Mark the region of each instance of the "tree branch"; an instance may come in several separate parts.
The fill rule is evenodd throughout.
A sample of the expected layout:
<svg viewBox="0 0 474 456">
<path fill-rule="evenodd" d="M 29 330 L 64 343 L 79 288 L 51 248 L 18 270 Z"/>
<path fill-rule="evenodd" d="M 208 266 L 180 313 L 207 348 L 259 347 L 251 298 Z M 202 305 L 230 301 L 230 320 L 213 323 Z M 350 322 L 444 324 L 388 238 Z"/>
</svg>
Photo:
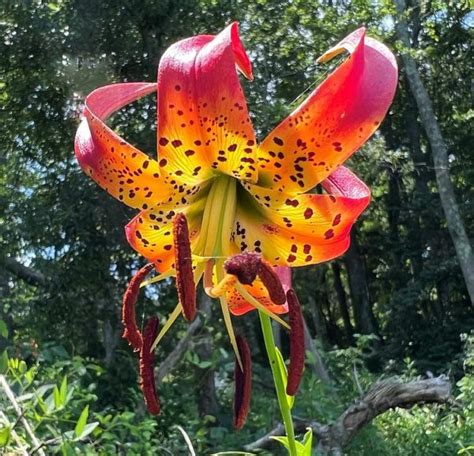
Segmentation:
<svg viewBox="0 0 474 456">
<path fill-rule="evenodd" d="M 184 337 L 181 338 L 175 347 L 165 359 L 159 365 L 156 375 L 156 379 L 157 383 L 161 383 L 164 377 L 169 374 L 176 364 L 181 358 L 189 347 L 193 337 L 198 330 L 202 327 L 203 321 L 202 317 L 199 314 L 195 319 L 189 326 Z"/>
<path fill-rule="evenodd" d="M 39 447 L 38 454 L 41 456 L 46 456 L 45 452 L 41 448 L 42 444 L 37 438 L 32 428 L 27 420 L 24 416 L 24 413 L 17 401 L 13 392 L 10 388 L 4 376 L 0 374 L 0 384 L 4 391 L 8 399 L 12 405 L 22 424 L 25 430 L 31 439 L 34 447 Z"/>
<path fill-rule="evenodd" d="M 12 258 L 4 258 L 4 265 L 6 270 L 25 281 L 31 285 L 46 286 L 47 282 L 46 276 L 40 272 L 26 266 L 16 260 Z"/>
<path fill-rule="evenodd" d="M 301 434 L 306 428 L 310 427 L 317 438 L 319 449 L 323 454 L 337 456 L 342 455 L 344 449 L 361 429 L 376 417 L 391 409 L 398 408 L 410 408 L 418 404 L 437 403 L 442 404 L 448 402 L 451 392 L 451 384 L 446 376 L 438 377 L 404 383 L 397 378 L 393 378 L 377 383 L 359 400 L 344 411 L 334 423 L 327 425 L 323 425 L 313 420 L 295 419 L 295 430 Z M 256 441 L 245 446 L 246 451 L 269 448 L 275 443 L 270 437 L 284 434 L 284 429 L 280 422 L 270 433 Z"/>
</svg>

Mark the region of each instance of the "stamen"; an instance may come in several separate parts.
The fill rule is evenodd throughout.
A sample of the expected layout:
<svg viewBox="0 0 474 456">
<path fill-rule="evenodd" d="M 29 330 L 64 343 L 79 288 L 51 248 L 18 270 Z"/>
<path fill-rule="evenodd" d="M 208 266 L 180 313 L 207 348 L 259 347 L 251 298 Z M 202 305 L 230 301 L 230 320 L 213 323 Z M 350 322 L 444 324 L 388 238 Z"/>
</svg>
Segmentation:
<svg viewBox="0 0 474 456">
<path fill-rule="evenodd" d="M 154 375 L 154 368 L 155 356 L 153 351 L 151 351 L 151 347 L 158 331 L 159 321 L 157 317 L 153 317 L 148 320 L 143 333 L 143 342 L 140 354 L 140 376 L 141 380 L 140 384 L 148 411 L 155 416 L 160 413 L 160 405 L 156 390 L 156 385 Z"/>
<path fill-rule="evenodd" d="M 149 263 L 137 272 L 130 281 L 123 297 L 122 314 L 122 320 L 124 327 L 123 337 L 128 341 L 135 351 L 139 351 L 142 346 L 142 336 L 136 324 L 135 305 L 138 298 L 141 283 L 143 282 L 146 277 L 152 270 L 154 266 L 153 263 Z"/>
<path fill-rule="evenodd" d="M 154 283 L 158 282 L 171 277 L 175 276 L 175 271 L 174 269 L 170 269 L 165 272 L 160 274 L 161 275 L 156 276 L 144 281 L 140 284 L 140 288 L 142 288 Z"/>
<path fill-rule="evenodd" d="M 227 290 L 231 287 L 235 285 L 236 281 L 236 277 L 230 274 L 226 274 L 224 277 L 217 285 L 209 287 L 205 287 L 205 293 L 212 298 L 217 298 L 224 295 Z"/>
<path fill-rule="evenodd" d="M 250 285 L 254 282 L 258 273 L 261 261 L 261 255 L 255 252 L 243 252 L 243 253 L 235 255 L 228 259 L 224 264 L 224 268 L 228 274 L 235 275 L 241 284 Z"/>
<path fill-rule="evenodd" d="M 151 347 L 151 350 L 154 351 L 162 339 L 174 323 L 182 311 L 182 306 L 178 303 L 177 305 L 170 315 L 169 315 L 167 320 L 164 326 L 163 326 L 158 334 L 155 339 Z"/>
<path fill-rule="evenodd" d="M 270 264 L 263 260 L 260 263 L 258 271 L 258 275 L 268 292 L 272 301 L 277 305 L 281 305 L 285 304 L 286 300 L 285 292 L 280 279 Z"/>
<path fill-rule="evenodd" d="M 293 289 L 289 289 L 286 295 L 289 309 L 290 333 L 289 332 L 290 346 L 290 361 L 288 369 L 288 379 L 286 391 L 288 395 L 294 396 L 298 389 L 302 376 L 304 368 L 305 353 L 304 330 L 304 326 L 303 317 L 300 304 L 296 295 Z"/>
<path fill-rule="evenodd" d="M 236 358 L 234 374 L 235 380 L 234 413 L 234 426 L 236 429 L 240 429 L 244 426 L 248 412 L 249 412 L 251 396 L 251 387 L 252 367 L 250 349 L 247 342 L 240 334 L 237 338 L 237 344 L 242 364 L 241 366 Z"/>
<path fill-rule="evenodd" d="M 174 246 L 176 274 L 176 283 L 179 299 L 182 306 L 184 316 L 186 320 L 191 321 L 196 317 L 196 289 L 193 274 L 191 248 L 189 237 L 189 232 L 186 217 L 181 212 L 174 217 L 173 222 Z"/>
<path fill-rule="evenodd" d="M 247 291 L 241 283 L 236 283 L 235 288 L 247 302 L 253 306 L 267 315 L 281 325 L 288 329 L 290 329 L 289 325 L 277 315 L 271 311 L 260 302 Z"/>
</svg>

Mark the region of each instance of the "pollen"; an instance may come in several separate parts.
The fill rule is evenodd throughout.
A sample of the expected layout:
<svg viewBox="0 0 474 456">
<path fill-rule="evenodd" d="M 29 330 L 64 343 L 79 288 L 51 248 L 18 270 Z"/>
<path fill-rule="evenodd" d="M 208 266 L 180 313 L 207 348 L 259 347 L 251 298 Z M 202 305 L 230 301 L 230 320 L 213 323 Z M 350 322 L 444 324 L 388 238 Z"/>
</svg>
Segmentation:
<svg viewBox="0 0 474 456">
<path fill-rule="evenodd" d="M 184 317 L 189 321 L 194 320 L 196 313 L 196 290 L 193 273 L 192 262 L 191 249 L 188 226 L 186 218 L 184 214 L 180 213 L 173 218 L 174 251 L 175 257 L 176 279 L 176 284 L 179 300 L 182 306 Z"/>
<path fill-rule="evenodd" d="M 145 327 L 143 335 L 143 342 L 140 354 L 140 384 L 149 413 L 156 415 L 160 413 L 160 404 L 156 389 L 156 385 L 154 375 L 154 370 L 155 356 L 151 349 L 153 343 L 158 333 L 159 325 L 159 321 L 157 317 L 151 317 L 148 321 Z"/>
<path fill-rule="evenodd" d="M 304 329 L 303 318 L 300 303 L 293 289 L 287 291 L 287 299 L 289 312 L 290 332 L 289 338 L 290 340 L 290 362 L 288 368 L 288 379 L 286 391 L 288 395 L 294 396 L 298 389 L 302 376 L 304 368 L 305 347 L 304 338 Z"/>
<path fill-rule="evenodd" d="M 141 283 L 143 282 L 146 277 L 152 270 L 154 266 L 151 262 L 138 271 L 131 280 L 123 297 L 122 314 L 122 321 L 125 328 L 124 331 L 123 336 L 129 343 L 135 351 L 139 351 L 142 346 L 142 336 L 136 324 L 135 305 L 138 298 Z"/>
<path fill-rule="evenodd" d="M 244 425 L 250 408 L 251 394 L 251 388 L 252 366 L 250 349 L 246 339 L 239 335 L 236 338 L 238 349 L 242 363 L 242 368 L 236 359 L 234 374 L 235 384 L 234 407 L 234 427 L 237 429 L 241 429 Z"/>
</svg>

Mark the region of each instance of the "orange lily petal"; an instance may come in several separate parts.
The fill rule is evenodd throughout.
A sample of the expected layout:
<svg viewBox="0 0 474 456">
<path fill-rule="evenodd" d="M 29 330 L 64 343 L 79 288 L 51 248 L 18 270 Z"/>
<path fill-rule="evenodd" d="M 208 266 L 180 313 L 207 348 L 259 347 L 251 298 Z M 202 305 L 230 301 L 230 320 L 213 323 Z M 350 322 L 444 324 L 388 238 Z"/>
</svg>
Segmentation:
<svg viewBox="0 0 474 456">
<path fill-rule="evenodd" d="M 252 78 L 251 65 L 239 37 L 237 24 L 233 23 L 216 36 L 202 35 L 183 40 L 173 45 L 166 51 L 161 60 L 158 73 L 158 153 L 160 166 L 167 181 L 174 180 L 181 183 L 197 183 L 210 178 L 216 170 L 235 177 L 256 182 L 257 176 L 254 132 L 250 121 L 245 99 L 236 70 L 236 65 L 247 77 Z"/>
<path fill-rule="evenodd" d="M 394 95 L 397 82 L 397 66 L 394 56 L 384 45 L 373 39 L 365 37 L 365 29 L 361 28 L 351 34 L 322 56 L 321 60 L 326 60 L 346 50 L 351 54 L 320 86 L 315 89 L 305 102 L 267 136 L 259 148 L 259 185 L 271 188 L 276 188 L 289 192 L 304 192 L 322 181 L 359 148 L 364 144 L 375 131 L 388 110 Z"/>
<path fill-rule="evenodd" d="M 249 184 L 243 184 L 249 193 L 241 196 L 245 204 L 238 205 L 235 228 L 233 233 L 234 241 L 241 250 L 248 249 L 261 252 L 266 259 L 274 265 L 295 267 L 323 262 L 339 256 L 347 250 L 350 241 L 349 236 L 351 226 L 370 201 L 370 192 L 366 185 L 345 167 L 340 167 L 322 183 L 328 194 L 318 194 L 291 195 Z"/>
<path fill-rule="evenodd" d="M 129 222 L 125 229 L 128 242 L 136 251 L 155 264 L 156 269 L 162 273 L 173 267 L 175 258 L 173 246 L 173 219 L 178 212 L 184 214 L 188 222 L 191 244 L 192 248 L 197 241 L 201 226 L 201 220 L 207 194 L 207 188 L 202 189 L 198 186 L 189 188 L 185 193 L 189 192 L 188 199 L 183 199 L 183 193 L 179 191 L 171 195 L 166 203 L 160 203 L 150 209 L 141 212 Z"/>
<path fill-rule="evenodd" d="M 83 170 L 103 188 L 113 196 L 131 207 L 145 209 L 152 205 L 151 201 L 156 202 L 157 198 L 164 198 L 171 190 L 159 177 L 159 167 L 157 162 L 125 141 L 115 133 L 105 124 L 105 120 L 115 111 L 135 100 L 156 90 L 156 84 L 140 83 L 125 83 L 110 85 L 95 90 L 85 99 L 85 118 L 78 129 L 75 140 L 75 150 L 76 156 Z"/>
<path fill-rule="evenodd" d="M 287 304 L 279 305 L 274 304 L 270 298 L 267 290 L 259 278 L 257 278 L 252 285 L 243 285 L 248 292 L 271 312 L 275 314 L 284 314 L 288 312 L 288 308 Z M 240 316 L 250 311 L 255 310 L 255 307 L 248 303 L 245 298 L 241 296 L 235 288 L 231 287 L 226 293 L 226 299 L 231 313 L 236 316 Z"/>
</svg>

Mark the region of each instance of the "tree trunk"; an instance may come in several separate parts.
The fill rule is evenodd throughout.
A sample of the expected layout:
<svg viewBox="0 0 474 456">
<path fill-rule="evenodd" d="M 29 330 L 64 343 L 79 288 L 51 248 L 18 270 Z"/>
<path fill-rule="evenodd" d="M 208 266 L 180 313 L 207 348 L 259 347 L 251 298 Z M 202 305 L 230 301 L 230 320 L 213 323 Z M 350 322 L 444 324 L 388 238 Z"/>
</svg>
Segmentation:
<svg viewBox="0 0 474 456">
<path fill-rule="evenodd" d="M 347 302 L 346 295 L 343 284 L 341 278 L 341 268 L 338 262 L 334 261 L 331 266 L 333 271 L 334 279 L 334 284 L 340 310 L 348 342 L 351 344 L 353 343 L 353 327 L 350 318 Z"/>
<path fill-rule="evenodd" d="M 305 319 L 303 317 L 304 328 L 305 350 L 310 352 L 313 359 L 311 365 L 312 370 L 316 377 L 320 378 L 324 383 L 331 383 L 330 377 L 321 357 L 312 338 L 310 333 Z"/>
<path fill-rule="evenodd" d="M 204 368 L 196 367 L 196 373 L 195 378 L 198 379 L 199 385 L 197 389 L 197 404 L 200 417 L 209 416 L 216 417 L 216 421 L 208 424 L 213 425 L 218 425 L 217 420 L 219 409 L 217 398 L 215 382 L 215 371 L 213 367 L 206 367 Z M 194 348 L 201 361 L 209 361 L 212 359 L 213 347 L 212 337 L 204 327 L 202 336 Z M 211 315 L 211 301 L 209 297 L 201 292 L 200 305 L 200 309 L 204 314 L 206 319 L 209 319 Z"/>
<path fill-rule="evenodd" d="M 350 290 L 356 328 L 357 332 L 363 334 L 378 334 L 375 322 L 375 318 L 372 310 L 366 274 L 366 269 L 364 259 L 360 252 L 354 228 L 351 233 L 351 242 L 350 247 L 345 255 L 344 260 L 348 273 Z"/>
<path fill-rule="evenodd" d="M 409 85 L 417 104 L 421 121 L 431 147 L 438 189 L 442 206 L 447 219 L 447 223 L 470 298 L 472 304 L 474 304 L 474 254 L 457 204 L 453 187 L 449 174 L 448 150 L 435 115 L 431 100 L 422 82 L 415 62 L 409 53 L 405 52 L 401 55 Z M 406 12 L 405 0 L 395 0 L 397 15 L 396 29 L 398 37 L 406 48 L 411 49 L 411 45 L 407 22 L 404 16 Z"/>
</svg>

